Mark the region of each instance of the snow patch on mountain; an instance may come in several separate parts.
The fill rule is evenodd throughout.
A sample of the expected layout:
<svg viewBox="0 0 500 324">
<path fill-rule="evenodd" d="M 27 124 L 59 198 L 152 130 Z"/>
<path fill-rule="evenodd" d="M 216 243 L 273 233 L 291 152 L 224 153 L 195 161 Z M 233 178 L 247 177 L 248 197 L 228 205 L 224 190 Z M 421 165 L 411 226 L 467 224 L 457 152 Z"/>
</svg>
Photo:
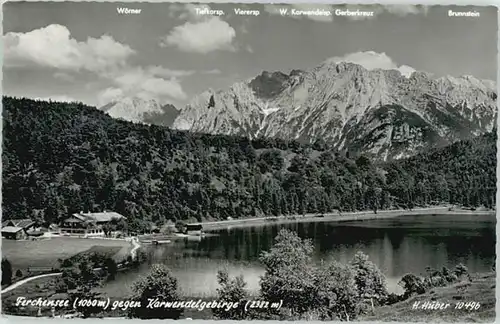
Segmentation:
<svg viewBox="0 0 500 324">
<path fill-rule="evenodd" d="M 262 113 L 266 116 L 279 110 L 281 108 L 264 108 L 262 111 Z"/>
</svg>

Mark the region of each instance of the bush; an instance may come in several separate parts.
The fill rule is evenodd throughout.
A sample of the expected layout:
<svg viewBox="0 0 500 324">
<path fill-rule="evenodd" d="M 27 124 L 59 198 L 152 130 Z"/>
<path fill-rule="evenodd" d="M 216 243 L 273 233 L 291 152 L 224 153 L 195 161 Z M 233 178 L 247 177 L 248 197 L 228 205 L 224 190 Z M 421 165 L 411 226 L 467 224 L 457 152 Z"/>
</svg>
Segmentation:
<svg viewBox="0 0 500 324">
<path fill-rule="evenodd" d="M 468 268 L 464 265 L 460 263 L 455 268 L 454 273 L 457 277 L 461 277 L 461 276 L 469 274 L 468 273 Z"/>
<path fill-rule="evenodd" d="M 66 268 L 72 267 L 74 263 L 73 262 L 72 260 L 68 258 L 69 259 L 60 260 L 61 267 Z"/>
<path fill-rule="evenodd" d="M 66 283 L 62 280 L 60 279 L 56 281 L 55 288 L 55 292 L 58 293 L 66 293 L 68 291 L 68 287 Z"/>
<path fill-rule="evenodd" d="M 424 282 L 427 289 L 435 287 L 441 287 L 446 286 L 447 282 L 442 276 L 433 276 L 431 277 L 425 278 Z"/>
<path fill-rule="evenodd" d="M 23 274 L 21 270 L 19 269 L 18 269 L 15 274 L 17 278 L 18 277 L 19 278 L 23 276 Z"/>
<path fill-rule="evenodd" d="M 404 295 L 398 295 L 394 293 L 389 293 L 384 302 L 384 304 L 388 305 L 392 305 L 393 304 L 401 301 L 404 299 L 403 296 Z"/>
<path fill-rule="evenodd" d="M 1 264 L 1 269 L 2 277 L 1 284 L 4 285 L 10 285 L 12 282 L 12 275 L 13 273 L 12 266 L 9 260 L 5 258 L 3 258 Z"/>
<path fill-rule="evenodd" d="M 398 284 L 403 288 L 405 292 L 404 293 L 405 297 L 407 298 L 414 294 L 421 294 L 425 293 L 426 290 L 423 279 L 413 274 L 407 274 L 402 277 Z"/>
</svg>

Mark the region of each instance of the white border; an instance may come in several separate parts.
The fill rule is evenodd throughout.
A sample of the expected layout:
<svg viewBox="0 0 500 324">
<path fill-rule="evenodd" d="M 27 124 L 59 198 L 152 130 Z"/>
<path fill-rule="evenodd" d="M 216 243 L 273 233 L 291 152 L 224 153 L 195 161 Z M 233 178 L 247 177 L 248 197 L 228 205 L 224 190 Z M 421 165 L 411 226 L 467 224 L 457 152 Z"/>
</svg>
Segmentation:
<svg viewBox="0 0 500 324">
<path fill-rule="evenodd" d="M 134 3 L 146 2 L 155 3 L 260 3 L 274 3 L 278 4 L 299 3 L 309 3 L 313 4 L 317 3 L 340 4 L 389 4 L 456 5 L 483 6 L 491 6 L 500 7 L 500 0 L 495 1 L 491 0 L 452 0 L 418 1 L 408 1 L 402 0 L 398 1 L 370 0 L 359 1 L 355 0 L 350 0 L 340 1 L 334 0 L 296 1 L 292 0 L 268 1 L 259 0 L 255 1 L 245 0 L 233 1 L 229 0 L 199 1 L 180 0 L 176 1 L 155 0 L 143 1 L 128 0 L 114 1 L 103 1 L 81 0 L 74 1 L 56 0 L 48 1 L 24 0 L 26 2 L 119 2 L 123 3 L 127 2 Z M 55 323 L 69 321 L 62 319 L 53 319 L 13 316 L 0 314 L 0 323 L 32 323 L 32 321 L 37 320 L 39 324 L 46 323 Z M 127 324 L 135 322 L 140 324 L 145 320 L 119 319 L 106 319 L 90 318 L 88 319 L 71 319 L 72 323 L 92 324 L 102 323 L 102 321 L 123 321 Z M 215 323 L 219 321 L 215 320 L 147 320 L 148 324 L 183 323 L 197 324 L 200 323 Z M 499 93 L 500 87 L 499 83 L 500 79 L 500 29 L 499 27 L 497 42 L 497 94 Z M 276 324 L 287 323 L 283 321 L 233 321 L 227 320 L 226 323 L 249 323 L 253 324 L 259 322 L 265 324 Z M 500 159 L 500 141 L 497 140 L 497 189 L 500 185 L 500 165 L 498 162 Z M 497 271 L 496 300 L 496 311 L 497 319 L 500 312 L 500 291 L 497 287 L 500 282 Z M 496 247 L 496 270 L 500 263 L 499 256 L 500 245 L 497 238 Z M 314 321 L 295 321 L 295 323 L 313 324 L 311 323 L 323 324 L 326 322 Z M 497 133 L 500 125 L 500 112 L 497 116 Z M 374 322 L 356 321 L 356 323 L 390 323 L 388 322 Z M 500 230 L 500 226 L 497 221 L 496 229 L 497 237 Z M 497 190 L 496 200 L 500 202 L 500 192 Z M 0 58 L 3 58 L 2 54 L 3 44 L 0 50 Z M 21 2 L 22 0 L 11 0 L 8 2 Z M 329 321 L 329 323 L 343 323 L 345 322 Z M 500 10 L 498 13 L 498 21 L 500 24 Z M 500 100 L 497 95 L 497 108 Z M 3 80 L 3 72 L 0 76 L 0 80 Z M 0 15 L 3 21 L 3 10 Z M 1 91 L 3 83 L 0 83 L 0 91 Z M 0 130 L 4 129 L 0 122 Z M 0 132 L 1 139 L 4 132 Z M 391 322 L 394 323 L 406 323 L 404 322 Z M 3 5 L 6 1 L 0 1 Z M 0 153 L 3 148 L 0 145 Z M 0 205 L 0 217 L 1 215 L 1 203 Z M 459 324 L 459 322 L 453 322 L 453 324 Z M 3 23 L 2 25 L 2 36 L 3 34 Z M 497 209 L 497 220 L 499 214 Z M 0 169 L 2 162 L 0 159 Z M 422 323 L 420 322 L 411 322 L 414 323 Z M 2 104 L 0 101 L 0 108 Z"/>
</svg>

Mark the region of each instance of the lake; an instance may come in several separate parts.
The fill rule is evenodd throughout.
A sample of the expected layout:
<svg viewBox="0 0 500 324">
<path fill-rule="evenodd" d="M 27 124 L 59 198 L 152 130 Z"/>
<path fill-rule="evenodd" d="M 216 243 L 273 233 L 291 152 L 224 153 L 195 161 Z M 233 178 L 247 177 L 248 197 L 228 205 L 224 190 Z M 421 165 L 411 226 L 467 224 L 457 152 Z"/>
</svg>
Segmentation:
<svg viewBox="0 0 500 324">
<path fill-rule="evenodd" d="M 115 281 L 106 285 L 105 290 L 112 298 L 124 297 L 130 294 L 131 284 L 142 274 L 146 274 L 152 263 L 163 263 L 169 266 L 178 280 L 183 295 L 193 297 L 206 297 L 215 296 L 218 287 L 216 276 L 218 269 L 227 269 L 231 275 L 243 274 L 250 290 L 256 292 L 259 287 L 259 276 L 264 272 L 258 260 L 259 253 L 270 248 L 276 235 L 281 228 L 286 228 L 296 231 L 300 237 L 312 239 L 315 245 L 315 261 L 334 259 L 347 264 L 357 251 L 364 251 L 370 258 L 382 270 L 387 278 L 389 291 L 402 292 L 397 283 L 405 273 L 423 273 L 426 267 L 440 268 L 444 266 L 452 268 L 459 263 L 463 263 L 473 272 L 485 272 L 490 271 L 495 262 L 496 226 L 495 216 L 462 215 L 417 215 L 385 219 L 345 222 L 319 222 L 284 224 L 280 225 L 268 224 L 256 227 L 238 228 L 216 231 L 198 241 L 194 240 L 180 240 L 161 246 L 144 245 L 144 250 L 148 256 L 148 261 L 135 270 L 120 274 Z"/>
</svg>

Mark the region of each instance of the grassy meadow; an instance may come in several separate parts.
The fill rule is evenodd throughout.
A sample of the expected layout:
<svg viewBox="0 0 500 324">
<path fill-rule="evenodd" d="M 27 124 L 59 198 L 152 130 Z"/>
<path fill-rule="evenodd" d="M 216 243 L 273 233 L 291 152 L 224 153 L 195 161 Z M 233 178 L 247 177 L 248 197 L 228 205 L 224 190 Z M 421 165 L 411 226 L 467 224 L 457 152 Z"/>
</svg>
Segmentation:
<svg viewBox="0 0 500 324">
<path fill-rule="evenodd" d="M 83 252 L 97 251 L 102 252 L 107 251 L 107 254 L 113 257 L 116 261 L 120 261 L 127 257 L 131 247 L 130 243 L 125 241 L 119 240 L 91 239 L 61 237 L 42 240 L 30 241 L 19 241 L 2 239 L 2 256 L 8 259 L 12 265 L 14 274 L 19 268 L 23 273 L 30 268 L 59 268 L 59 259 L 67 259 Z"/>
</svg>

